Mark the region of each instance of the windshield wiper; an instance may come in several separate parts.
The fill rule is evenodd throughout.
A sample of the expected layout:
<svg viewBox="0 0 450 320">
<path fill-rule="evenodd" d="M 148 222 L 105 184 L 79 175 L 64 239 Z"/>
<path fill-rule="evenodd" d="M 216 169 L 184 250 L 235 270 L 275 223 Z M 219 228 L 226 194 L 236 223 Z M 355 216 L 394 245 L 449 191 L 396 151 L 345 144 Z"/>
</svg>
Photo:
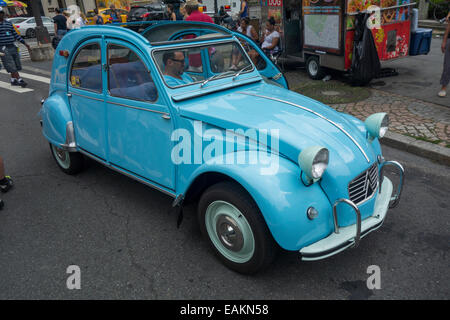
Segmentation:
<svg viewBox="0 0 450 320">
<path fill-rule="evenodd" d="M 244 71 L 250 67 L 252 67 L 252 64 L 250 64 L 246 66 L 241 69 L 234 75 L 232 79 L 233 81 Z"/>
<path fill-rule="evenodd" d="M 215 74 L 207 79 L 203 82 L 202 83 L 200 86 L 201 88 L 207 83 L 211 80 L 212 80 L 220 76 L 223 76 L 230 73 L 234 74 L 236 72 L 232 71 L 227 71 L 227 72 Z"/>
</svg>

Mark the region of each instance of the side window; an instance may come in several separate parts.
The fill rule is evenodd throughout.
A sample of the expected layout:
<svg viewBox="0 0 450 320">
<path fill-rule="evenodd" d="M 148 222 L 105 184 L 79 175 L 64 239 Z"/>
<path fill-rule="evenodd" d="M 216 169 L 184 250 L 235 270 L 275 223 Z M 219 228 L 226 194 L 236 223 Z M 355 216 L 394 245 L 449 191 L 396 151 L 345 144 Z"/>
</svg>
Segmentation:
<svg viewBox="0 0 450 320">
<path fill-rule="evenodd" d="M 253 46 L 248 43 L 245 39 L 241 38 L 239 40 L 254 64 L 259 71 L 264 70 L 267 66 L 267 65 L 263 57 L 261 57 L 257 51 L 253 48 Z"/>
<path fill-rule="evenodd" d="M 123 46 L 112 44 L 108 46 L 108 87 L 111 96 L 153 102 L 157 100 L 157 90 L 152 78 L 144 63 L 140 59 L 133 50 Z"/>
<path fill-rule="evenodd" d="M 93 43 L 85 46 L 79 51 L 72 65 L 70 76 L 70 83 L 73 87 L 102 93 L 102 81 L 101 58 L 101 49 L 99 43 Z"/>
</svg>

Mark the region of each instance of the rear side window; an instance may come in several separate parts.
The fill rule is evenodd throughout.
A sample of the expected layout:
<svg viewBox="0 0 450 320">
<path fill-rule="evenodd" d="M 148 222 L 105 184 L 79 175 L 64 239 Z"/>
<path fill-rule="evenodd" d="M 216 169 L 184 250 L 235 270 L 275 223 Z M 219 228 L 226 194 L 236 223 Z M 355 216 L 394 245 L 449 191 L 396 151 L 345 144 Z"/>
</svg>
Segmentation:
<svg viewBox="0 0 450 320">
<path fill-rule="evenodd" d="M 108 45 L 108 81 L 109 91 L 111 96 L 136 100 L 140 100 L 153 102 L 157 100 L 157 91 L 155 85 L 151 76 L 145 65 L 133 50 L 124 46 L 113 44 Z"/>
<path fill-rule="evenodd" d="M 101 93 L 102 91 L 102 81 L 101 58 L 101 49 L 99 43 L 93 43 L 84 46 L 79 51 L 72 65 L 70 76 L 70 83 L 72 87 L 93 91 Z"/>
</svg>

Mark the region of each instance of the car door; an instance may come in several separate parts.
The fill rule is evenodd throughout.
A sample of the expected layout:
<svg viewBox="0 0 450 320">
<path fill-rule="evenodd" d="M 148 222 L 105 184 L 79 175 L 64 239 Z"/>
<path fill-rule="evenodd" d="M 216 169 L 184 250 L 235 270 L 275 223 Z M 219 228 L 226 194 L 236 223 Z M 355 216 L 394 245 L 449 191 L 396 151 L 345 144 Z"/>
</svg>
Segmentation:
<svg viewBox="0 0 450 320">
<path fill-rule="evenodd" d="M 109 157 L 110 163 L 116 166 L 168 189 L 174 189 L 175 167 L 171 159 L 172 142 L 170 138 L 173 130 L 173 126 L 169 110 L 163 99 L 159 95 L 151 74 L 148 62 L 140 51 L 130 43 L 118 40 L 106 39 L 106 46 L 107 50 L 106 84 L 108 90 L 106 98 L 108 131 Z"/>
<path fill-rule="evenodd" d="M 75 133 L 77 144 L 83 150 L 103 160 L 106 160 L 106 132 L 104 91 L 102 83 L 102 47 L 102 43 L 101 39 L 93 39 L 82 44 L 75 54 L 70 66 L 68 86 L 68 93 L 70 100 Z"/>
<path fill-rule="evenodd" d="M 255 64 L 260 74 L 264 77 L 267 82 L 277 84 L 286 88 L 289 89 L 288 83 L 286 79 L 282 73 L 278 68 L 250 38 L 238 32 L 233 33 L 241 42 L 247 46 L 247 50 L 249 48 L 251 49 L 246 51 L 254 50 L 257 54 L 256 57 L 257 61 Z"/>
</svg>

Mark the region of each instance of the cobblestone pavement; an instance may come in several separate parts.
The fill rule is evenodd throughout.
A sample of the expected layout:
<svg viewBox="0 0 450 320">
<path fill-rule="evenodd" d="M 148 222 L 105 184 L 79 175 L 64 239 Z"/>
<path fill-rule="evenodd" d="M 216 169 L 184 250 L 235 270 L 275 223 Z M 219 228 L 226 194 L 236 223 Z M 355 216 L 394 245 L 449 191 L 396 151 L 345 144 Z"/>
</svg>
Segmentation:
<svg viewBox="0 0 450 320">
<path fill-rule="evenodd" d="M 340 104 L 330 105 L 337 110 L 350 114 L 362 120 L 371 114 L 379 112 L 388 112 L 390 119 L 390 130 L 395 132 L 440 145 L 446 147 L 450 147 L 450 108 L 445 107 L 422 101 L 374 89 L 370 89 L 371 95 L 368 99 L 354 103 Z"/>
<path fill-rule="evenodd" d="M 349 103 L 329 104 L 336 110 L 350 114 L 362 120 L 373 113 L 382 112 L 388 112 L 390 119 L 390 131 L 398 133 L 445 147 L 450 148 L 450 97 L 443 98 L 443 104 L 448 103 L 449 107 L 439 105 L 372 88 L 363 88 L 370 91 L 370 96 L 363 100 Z M 296 87 L 301 94 L 302 88 L 313 82 L 317 84 L 324 83 L 325 89 L 325 82 L 310 80 L 304 72 L 297 70 L 286 73 L 291 89 Z"/>
</svg>

